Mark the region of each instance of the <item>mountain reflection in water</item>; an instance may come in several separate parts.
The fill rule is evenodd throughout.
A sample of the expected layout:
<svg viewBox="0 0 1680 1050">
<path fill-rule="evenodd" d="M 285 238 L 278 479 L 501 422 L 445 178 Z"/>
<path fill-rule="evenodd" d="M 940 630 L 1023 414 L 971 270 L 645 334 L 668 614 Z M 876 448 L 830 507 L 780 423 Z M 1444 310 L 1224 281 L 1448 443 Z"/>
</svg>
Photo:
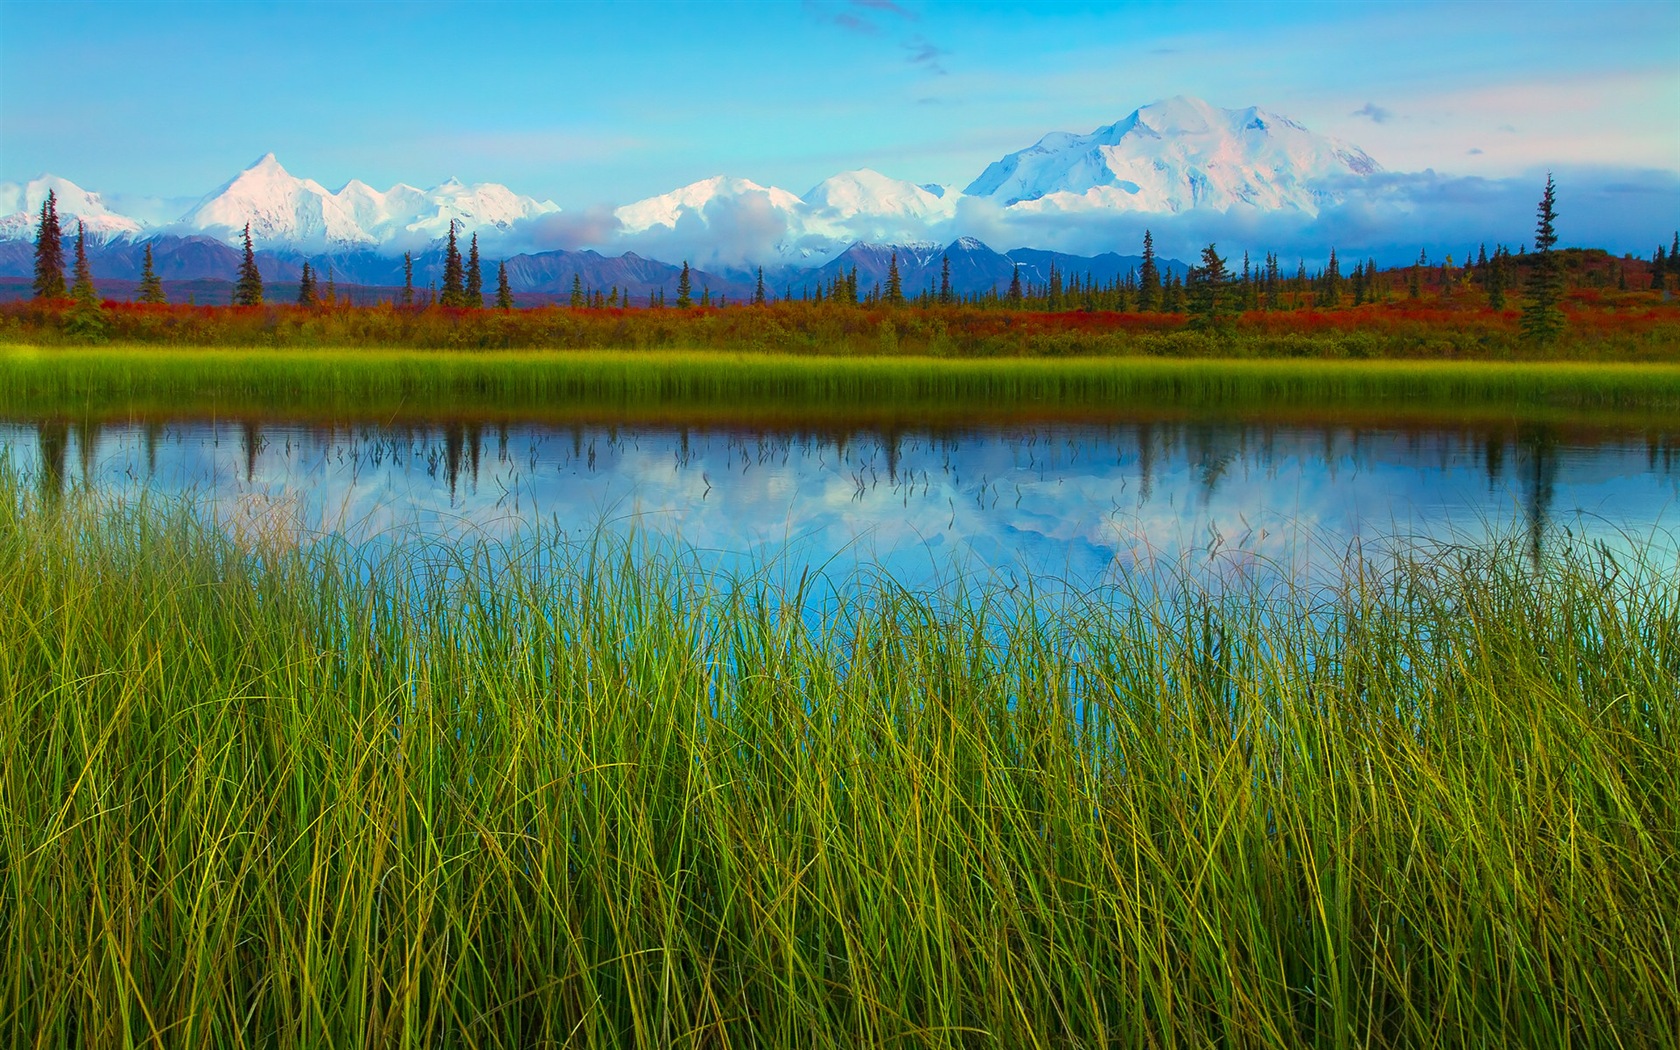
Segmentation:
<svg viewBox="0 0 1680 1050">
<path fill-rule="evenodd" d="M 1001 426 L 962 430 L 813 432 L 454 421 L 396 427 L 225 421 L 94 425 L 56 421 L 0 426 L 0 449 L 51 499 L 80 486 L 115 494 L 189 494 L 227 522 L 266 514 L 301 538 L 333 532 L 366 544 L 418 533 L 432 539 L 513 538 L 539 524 L 579 537 L 603 530 L 674 540 L 727 570 L 749 569 L 769 562 L 828 570 L 880 567 L 911 587 L 946 579 L 957 570 L 1097 583 L 1148 562 L 1215 557 L 1300 572 L 1337 566 L 1351 547 L 1406 538 L 1470 539 L 1519 530 L 1537 558 L 1555 527 L 1625 547 L 1673 535 L 1680 484 L 1675 433 L 1573 433 L 1548 423 L 1442 430 L 1190 422 Z"/>
</svg>

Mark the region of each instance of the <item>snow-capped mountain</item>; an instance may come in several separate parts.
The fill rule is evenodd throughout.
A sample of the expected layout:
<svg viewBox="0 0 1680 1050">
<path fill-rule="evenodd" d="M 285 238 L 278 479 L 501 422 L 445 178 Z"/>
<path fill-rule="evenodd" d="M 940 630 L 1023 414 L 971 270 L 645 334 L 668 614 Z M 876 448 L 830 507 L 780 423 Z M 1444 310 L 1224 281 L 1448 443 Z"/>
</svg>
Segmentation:
<svg viewBox="0 0 1680 1050">
<path fill-rule="evenodd" d="M 1350 176 L 1367 176 L 1382 169 L 1358 147 L 1312 132 L 1295 121 L 1253 107 L 1237 110 L 1219 109 L 1199 99 L 1180 96 L 1140 108 L 1121 121 L 1084 135 L 1057 132 L 992 164 L 963 192 L 1023 211 L 1065 211 L 1099 209 L 1173 213 L 1194 209 L 1224 211 L 1241 207 L 1316 213 L 1323 204 L 1336 198 L 1332 183 Z"/>
<path fill-rule="evenodd" d="M 506 187 L 488 182 L 469 186 L 454 178 L 428 191 L 400 183 L 383 193 L 355 179 L 335 194 L 315 181 L 291 176 L 270 152 L 208 196 L 173 225 L 173 232 L 206 234 L 230 240 L 238 236 L 248 221 L 255 239 L 267 244 L 281 243 L 294 248 L 352 248 L 424 243 L 446 234 L 451 220 L 459 220 L 465 228 L 508 228 L 518 221 L 560 211 L 555 203 L 516 195 Z"/>
<path fill-rule="evenodd" d="M 758 260 L 795 265 L 811 259 L 822 261 L 842 249 L 852 238 L 811 224 L 807 204 L 791 191 L 735 177 L 719 175 L 615 209 L 621 237 L 652 252 L 674 253 L 726 269 L 740 269 Z"/>
<path fill-rule="evenodd" d="M 799 197 L 783 189 L 761 185 L 748 179 L 718 175 L 683 186 L 664 194 L 651 197 L 617 208 L 614 213 L 625 233 L 636 234 L 658 227 L 673 229 L 685 218 L 692 217 L 704 225 L 710 220 L 707 214 L 746 207 L 794 220 L 804 208 Z"/>
<path fill-rule="evenodd" d="M 634 237 L 684 231 L 714 235 L 719 251 L 698 251 L 701 257 L 726 263 L 743 261 L 729 256 L 727 249 L 737 235 L 767 237 L 775 262 L 791 265 L 818 263 L 834 257 L 853 242 L 912 239 L 955 214 L 955 197 L 938 187 L 931 189 L 888 177 L 870 169 L 857 169 L 828 178 L 800 197 L 786 190 L 740 178 L 716 176 L 616 209 L 623 235 Z"/>
<path fill-rule="evenodd" d="M 885 221 L 901 223 L 931 223 L 951 218 L 955 211 L 955 195 L 938 188 L 939 192 L 906 181 L 890 178 L 871 169 L 864 168 L 835 175 L 818 184 L 805 194 L 803 200 L 811 221 L 850 227 L 861 221 Z"/>
<path fill-rule="evenodd" d="M 541 221 L 561 212 L 555 202 L 519 195 L 501 184 L 449 181 L 426 190 L 401 182 L 384 191 L 354 179 L 335 192 L 311 179 L 293 176 L 269 153 L 168 222 L 157 207 L 142 221 L 64 179 L 45 175 L 26 184 L 0 183 L 0 241 L 33 239 L 41 200 L 54 188 L 67 231 L 80 218 L 97 240 L 173 235 L 235 244 L 249 222 L 259 249 L 298 253 L 371 253 L 387 258 L 430 248 L 445 236 L 452 219 L 500 255 L 563 249 L 631 250 L 650 259 L 683 260 L 738 276 L 757 268 L 813 267 L 832 262 L 855 243 L 907 245 L 979 234 L 994 242 L 1030 237 L 1051 248 L 1109 251 L 1111 234 L 1091 218 L 1189 214 L 1198 222 L 1230 212 L 1276 212 L 1308 221 L 1381 168 L 1358 148 L 1257 108 L 1228 110 L 1180 96 L 1144 106 L 1124 119 L 1088 134 L 1054 133 L 991 164 L 963 190 L 900 180 L 863 167 L 821 181 L 801 196 L 772 185 L 720 175 L 618 207 L 607 224 L 596 219 Z"/>
<path fill-rule="evenodd" d="M 294 178 L 270 152 L 201 200 L 175 224 L 181 230 L 232 239 L 249 222 L 254 239 L 263 243 L 283 242 L 296 245 L 365 245 L 374 243 L 373 236 L 359 226 L 351 209 L 315 180 Z"/>
<path fill-rule="evenodd" d="M 75 232 L 78 221 L 84 224 L 89 237 L 100 242 L 141 234 L 142 224 L 109 208 L 98 193 L 87 191 L 66 179 L 50 175 L 44 175 L 24 183 L 0 182 L 0 240 L 20 240 L 33 239 L 38 229 L 41 208 L 50 191 L 55 194 L 55 204 L 62 230 L 68 234 Z"/>
</svg>

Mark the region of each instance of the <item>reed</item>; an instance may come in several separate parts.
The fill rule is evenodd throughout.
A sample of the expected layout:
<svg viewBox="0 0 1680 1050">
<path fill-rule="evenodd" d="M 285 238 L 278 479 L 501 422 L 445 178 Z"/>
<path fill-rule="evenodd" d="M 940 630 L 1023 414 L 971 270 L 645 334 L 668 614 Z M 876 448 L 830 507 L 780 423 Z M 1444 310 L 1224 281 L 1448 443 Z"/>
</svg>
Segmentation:
<svg viewBox="0 0 1680 1050">
<path fill-rule="evenodd" d="M 1235 584 L 1212 591 L 1171 573 L 1080 596 L 1012 595 L 979 585 L 926 595 L 877 581 L 812 618 L 819 583 L 719 577 L 696 556 L 532 533 L 506 547 L 406 542 L 361 550 L 275 528 L 227 534 L 181 503 L 51 500 L 4 469 L 0 476 L 0 1041 L 9 1046 L 1414 1046 L 1665 1046 L 1679 1029 L 1680 570 L 1582 547 L 1534 565 L 1524 544 L 1405 551 L 1387 568 L 1352 561 L 1338 587 Z"/>
<path fill-rule="evenodd" d="M 1281 412 L 1446 412 L 1461 418 L 1476 414 L 1591 414 L 1641 420 L 1670 418 L 1680 410 L 1680 365 L 1378 361 L 1350 362 L 1259 360 L 857 358 L 709 352 L 490 352 L 47 349 L 0 346 L 0 418 L 133 418 L 285 415 L 289 418 L 516 417 L 823 419 L 985 420 L 1039 416 L 1075 417 L 1170 410 L 1189 413 Z"/>
</svg>

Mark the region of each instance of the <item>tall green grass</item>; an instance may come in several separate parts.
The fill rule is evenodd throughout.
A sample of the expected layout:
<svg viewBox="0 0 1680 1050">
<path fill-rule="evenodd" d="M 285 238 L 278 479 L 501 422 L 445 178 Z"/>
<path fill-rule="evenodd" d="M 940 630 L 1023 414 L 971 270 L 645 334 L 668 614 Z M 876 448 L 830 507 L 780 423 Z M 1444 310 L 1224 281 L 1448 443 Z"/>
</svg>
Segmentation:
<svg viewBox="0 0 1680 1050">
<path fill-rule="evenodd" d="M 954 422 L 1028 416 L 1070 416 L 1141 411 L 1445 413 L 1455 418 L 1478 414 L 1600 414 L 1664 419 L 1680 413 L 1680 366 L 1600 364 L 1073 359 L 942 360 L 931 358 L 854 358 L 708 352 L 498 352 L 169 350 L 140 348 L 91 350 L 0 347 L 0 418 L 252 415 L 386 419 L 444 414 L 557 418 L 595 415 L 642 419 L 669 417 L 757 420 L 937 419 Z"/>
<path fill-rule="evenodd" d="M 763 579 L 724 580 L 689 558 L 528 537 L 517 550 L 408 544 L 376 556 L 271 530 L 229 538 L 180 505 L 44 502 L 0 473 L 0 1042 L 7 1046 L 931 1046 L 1070 1047 L 1665 1046 L 1680 1029 L 1680 721 L 1680 571 L 1584 549 L 1534 566 L 1523 545 L 1413 552 L 1388 570 L 1352 563 L 1340 587 L 1200 590 L 1172 577 L 1082 598 L 910 593 L 882 580 L 821 621 Z"/>
</svg>

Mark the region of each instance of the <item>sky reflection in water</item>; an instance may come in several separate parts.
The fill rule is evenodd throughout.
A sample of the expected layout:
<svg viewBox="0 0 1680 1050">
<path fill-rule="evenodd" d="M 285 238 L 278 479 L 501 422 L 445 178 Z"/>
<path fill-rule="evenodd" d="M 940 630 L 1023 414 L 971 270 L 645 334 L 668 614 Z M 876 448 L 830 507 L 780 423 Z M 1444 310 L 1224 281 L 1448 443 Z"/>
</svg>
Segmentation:
<svg viewBox="0 0 1680 1050">
<path fill-rule="evenodd" d="M 735 573 L 770 565 L 788 579 L 811 567 L 836 577 L 877 565 L 902 583 L 921 588 L 963 572 L 1009 583 L 1026 574 L 1094 584 L 1165 562 L 1196 562 L 1312 575 L 1337 572 L 1348 549 L 1409 537 L 1475 539 L 1492 532 L 1538 540 L 1554 526 L 1622 546 L 1652 543 L 1668 550 L 1680 520 L 1680 457 L 1674 435 L 1579 438 L 1538 425 L 1490 431 L 1410 432 L 1230 424 L 1047 425 L 939 433 L 814 434 L 453 423 L 414 428 L 314 427 L 226 422 L 83 427 L 52 423 L 0 426 L 0 448 L 38 485 L 53 492 L 87 484 L 108 493 L 191 493 L 235 528 L 281 524 L 301 534 L 336 532 L 370 544 L 401 537 L 517 539 L 540 521 L 581 539 L 598 529 L 678 542 L 703 562 Z"/>
</svg>

